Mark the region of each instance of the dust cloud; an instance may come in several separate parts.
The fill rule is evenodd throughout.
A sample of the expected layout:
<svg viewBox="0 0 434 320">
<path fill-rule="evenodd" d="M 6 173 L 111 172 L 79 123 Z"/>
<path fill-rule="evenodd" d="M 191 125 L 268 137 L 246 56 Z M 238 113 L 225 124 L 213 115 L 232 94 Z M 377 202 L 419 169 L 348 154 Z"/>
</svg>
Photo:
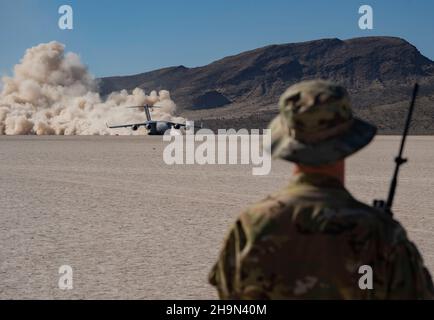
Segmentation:
<svg viewBox="0 0 434 320">
<path fill-rule="evenodd" d="M 154 91 L 147 94 L 140 88 L 136 88 L 130 93 L 125 90 L 113 92 L 103 99 L 98 92 L 98 84 L 76 53 L 66 52 L 63 44 L 54 41 L 49 43 L 40 44 L 27 50 L 19 64 L 15 65 L 12 77 L 3 77 L 0 86 L 0 135 L 99 135 L 122 134 L 146 134 L 146 130 L 141 128 L 135 132 L 128 128 L 116 129 L 107 129 L 106 123 L 113 124 L 136 123 L 146 121 L 145 113 L 140 109 L 125 108 L 128 106 L 135 106 L 147 104 L 161 106 L 152 110 L 152 118 L 156 120 L 170 120 L 176 122 L 184 122 L 183 118 L 173 116 L 177 106 L 171 99 L 169 91 L 163 90 L 158 92 Z"/>
</svg>

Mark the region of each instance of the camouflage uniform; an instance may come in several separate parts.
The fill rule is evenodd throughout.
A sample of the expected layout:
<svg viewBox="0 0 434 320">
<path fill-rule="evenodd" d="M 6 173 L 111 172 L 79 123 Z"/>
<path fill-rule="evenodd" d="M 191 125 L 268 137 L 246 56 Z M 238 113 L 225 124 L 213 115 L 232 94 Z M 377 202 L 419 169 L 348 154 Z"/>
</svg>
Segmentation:
<svg viewBox="0 0 434 320">
<path fill-rule="evenodd" d="M 217 287 L 221 299 L 430 299 L 434 298 L 434 290 L 431 278 L 415 245 L 409 241 L 402 226 L 388 214 L 359 202 L 352 197 L 339 180 L 326 175 L 302 173 L 296 176 L 289 186 L 271 195 L 243 212 L 232 227 L 219 258 L 210 274 L 210 283 Z M 312 165 L 320 165 L 341 159 L 366 145 L 375 134 L 375 127 L 352 116 L 347 93 L 343 88 L 324 81 L 308 81 L 290 87 L 282 96 L 280 102 L 281 114 L 271 122 L 272 136 L 271 154 L 294 162 Z M 360 290 L 359 281 L 363 275 L 358 268 L 365 265 L 372 267 L 373 289 Z M 318 155 L 316 150 L 321 150 L 322 154 Z"/>
</svg>

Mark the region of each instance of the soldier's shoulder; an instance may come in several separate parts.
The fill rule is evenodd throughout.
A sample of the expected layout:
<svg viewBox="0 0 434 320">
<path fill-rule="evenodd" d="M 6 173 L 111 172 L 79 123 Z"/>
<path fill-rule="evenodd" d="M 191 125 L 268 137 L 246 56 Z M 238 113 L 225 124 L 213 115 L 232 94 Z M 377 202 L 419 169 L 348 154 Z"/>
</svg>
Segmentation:
<svg viewBox="0 0 434 320">
<path fill-rule="evenodd" d="M 279 213 L 283 211 L 292 205 L 297 204 L 297 200 L 287 189 L 283 189 L 269 195 L 257 202 L 249 206 L 242 212 L 242 216 L 251 216 L 253 217 L 258 215 L 270 217 Z"/>
<path fill-rule="evenodd" d="M 393 246 L 403 241 L 407 241 L 407 235 L 405 230 L 399 222 L 393 218 L 393 215 L 384 211 L 361 202 L 353 198 L 353 205 L 347 209 L 349 212 L 353 213 L 360 227 L 366 230 L 369 230 L 376 233 L 381 239 L 389 245 Z"/>
<path fill-rule="evenodd" d="M 245 229 L 253 228 L 254 229 L 262 229 L 274 221 L 279 220 L 283 213 L 288 213 L 291 211 L 291 207 L 296 203 L 295 199 L 284 189 L 268 195 L 257 202 L 250 205 L 242 211 L 239 217 L 239 220 Z"/>
<path fill-rule="evenodd" d="M 332 200 L 329 193 L 325 195 L 325 201 L 316 201 L 317 193 L 313 200 L 304 194 L 302 195 L 283 189 L 268 196 L 256 203 L 250 206 L 241 213 L 240 219 L 244 226 L 253 228 L 266 226 L 273 222 L 278 222 L 290 215 L 295 211 L 303 211 L 310 215 L 317 215 L 311 219 L 312 223 L 323 224 L 326 219 L 328 224 L 344 226 L 353 229 L 364 230 L 389 245 L 394 245 L 407 239 L 405 228 L 389 214 L 355 199 L 348 193 L 339 193 L 333 194 Z"/>
</svg>

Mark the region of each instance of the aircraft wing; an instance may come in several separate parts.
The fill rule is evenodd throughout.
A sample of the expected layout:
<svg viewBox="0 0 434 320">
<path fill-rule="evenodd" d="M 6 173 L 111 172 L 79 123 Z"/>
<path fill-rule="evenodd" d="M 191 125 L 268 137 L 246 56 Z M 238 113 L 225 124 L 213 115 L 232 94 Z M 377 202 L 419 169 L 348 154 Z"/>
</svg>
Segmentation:
<svg viewBox="0 0 434 320">
<path fill-rule="evenodd" d="M 144 121 L 146 122 L 136 123 L 127 124 L 117 125 L 110 125 L 106 124 L 107 127 L 112 129 L 115 128 L 135 127 L 137 127 L 144 126 L 150 123 L 155 122 L 153 121 Z"/>
<path fill-rule="evenodd" d="M 125 108 L 143 108 L 143 109 L 147 107 L 152 109 L 153 108 L 161 108 L 161 106 L 152 105 L 148 106 L 150 105 L 142 105 L 140 106 L 128 106 Z"/>
</svg>

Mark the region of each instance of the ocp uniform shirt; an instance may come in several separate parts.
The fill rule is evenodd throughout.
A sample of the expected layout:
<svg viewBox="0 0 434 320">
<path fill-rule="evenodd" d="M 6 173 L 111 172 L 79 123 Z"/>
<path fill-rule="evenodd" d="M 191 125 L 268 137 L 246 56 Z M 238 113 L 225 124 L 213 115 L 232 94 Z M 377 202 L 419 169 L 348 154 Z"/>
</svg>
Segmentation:
<svg viewBox="0 0 434 320">
<path fill-rule="evenodd" d="M 271 195 L 244 211 L 231 228 L 219 257 L 209 276 L 210 283 L 217 287 L 221 299 L 425 299 L 434 298 L 434 290 L 431 278 L 415 245 L 409 241 L 403 227 L 389 215 L 355 200 L 339 181 L 333 178 L 316 174 L 299 174 L 289 186 Z"/>
</svg>

